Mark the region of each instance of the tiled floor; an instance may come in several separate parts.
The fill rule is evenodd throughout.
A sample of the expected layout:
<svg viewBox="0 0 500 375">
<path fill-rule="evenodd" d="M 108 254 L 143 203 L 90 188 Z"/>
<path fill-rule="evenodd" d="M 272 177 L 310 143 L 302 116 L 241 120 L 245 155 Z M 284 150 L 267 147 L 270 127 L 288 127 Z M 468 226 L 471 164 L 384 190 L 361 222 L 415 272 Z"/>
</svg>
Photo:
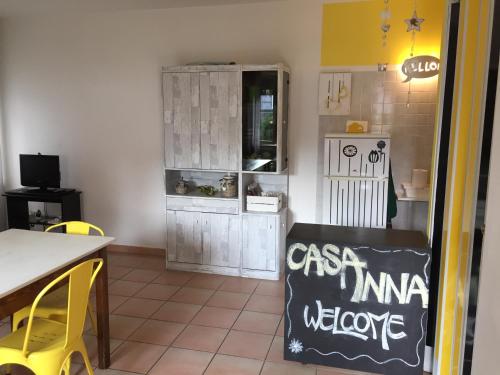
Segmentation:
<svg viewBox="0 0 500 375">
<path fill-rule="evenodd" d="M 116 254 L 111 254 L 109 274 L 111 351 L 111 369 L 105 371 L 95 369 L 96 375 L 128 375 L 137 374 L 170 375 L 327 375 L 359 374 L 363 373 L 295 363 L 283 360 L 283 330 L 284 282 L 278 282 L 163 270 L 164 261 L 159 257 Z M 89 329 L 85 333 L 85 339 L 92 362 L 96 367 L 96 340 Z M 76 374 L 85 374 L 80 357 L 75 355 L 72 371 Z M 8 332 L 8 324 L 0 321 L 0 336 Z M 21 374 L 26 371 L 14 371 Z"/>
</svg>

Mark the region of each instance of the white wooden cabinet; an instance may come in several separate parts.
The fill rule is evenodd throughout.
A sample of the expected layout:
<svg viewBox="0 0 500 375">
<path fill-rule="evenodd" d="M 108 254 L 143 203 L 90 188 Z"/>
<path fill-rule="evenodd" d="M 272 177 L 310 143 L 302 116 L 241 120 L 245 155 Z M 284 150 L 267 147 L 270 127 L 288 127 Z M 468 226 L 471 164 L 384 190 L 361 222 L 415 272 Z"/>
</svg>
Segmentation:
<svg viewBox="0 0 500 375">
<path fill-rule="evenodd" d="M 337 225 L 358 227 L 385 228 L 387 219 L 388 181 L 389 174 L 390 136 L 382 134 L 329 134 L 325 135 L 323 223 Z"/>
<path fill-rule="evenodd" d="M 165 135 L 165 173 L 167 225 L 167 268 L 172 269 L 279 280 L 284 260 L 286 228 L 286 206 L 277 214 L 254 214 L 246 211 L 246 187 L 254 181 L 258 182 L 264 191 L 281 191 L 286 196 L 288 192 L 287 156 L 288 100 L 289 71 L 283 64 L 270 65 L 218 65 L 176 66 L 163 69 L 163 96 Z M 259 138 L 263 144 L 261 158 L 271 161 L 269 169 L 257 167 L 245 168 L 243 160 L 243 114 L 249 111 L 248 103 L 242 101 L 248 90 L 266 102 L 259 114 L 272 110 L 273 116 L 271 123 L 276 125 L 275 133 Z M 204 195 L 196 187 L 210 185 L 218 188 L 219 180 L 227 173 L 238 174 L 238 197 L 226 198 L 219 192 L 212 196 Z M 273 75 L 272 89 L 258 90 L 243 79 L 245 74 L 249 77 Z M 176 194 L 175 185 L 182 177 L 189 187 L 187 194 Z M 250 152 L 246 159 L 255 164 L 257 156 Z M 270 147 L 274 150 L 272 158 L 268 156 Z M 274 176 L 267 180 L 261 176 Z"/>
</svg>

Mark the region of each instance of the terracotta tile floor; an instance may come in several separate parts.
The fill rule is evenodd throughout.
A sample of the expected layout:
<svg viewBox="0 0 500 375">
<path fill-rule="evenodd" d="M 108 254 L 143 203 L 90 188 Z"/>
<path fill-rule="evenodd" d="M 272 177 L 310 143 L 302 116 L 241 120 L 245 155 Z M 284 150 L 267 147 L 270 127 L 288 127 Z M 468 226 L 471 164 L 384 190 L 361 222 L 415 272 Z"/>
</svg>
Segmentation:
<svg viewBox="0 0 500 375">
<path fill-rule="evenodd" d="M 112 253 L 110 257 L 109 279 L 110 307 L 110 321 L 112 360 L 111 369 L 105 371 L 96 369 L 95 375 L 131 375 L 135 374 L 172 375 L 324 375 L 367 374 L 358 372 L 295 363 L 283 360 L 283 337 L 284 283 L 280 281 L 268 281 L 164 270 L 164 260 L 159 257 L 118 254 Z M 96 341 L 89 328 L 85 333 L 85 339 L 93 365 L 97 365 Z M 86 373 L 81 364 L 81 357 L 74 355 L 72 373 L 81 375 Z M 9 323 L 5 320 L 0 323 L 0 336 L 8 333 Z M 13 375 L 30 373 L 15 367 Z"/>
</svg>

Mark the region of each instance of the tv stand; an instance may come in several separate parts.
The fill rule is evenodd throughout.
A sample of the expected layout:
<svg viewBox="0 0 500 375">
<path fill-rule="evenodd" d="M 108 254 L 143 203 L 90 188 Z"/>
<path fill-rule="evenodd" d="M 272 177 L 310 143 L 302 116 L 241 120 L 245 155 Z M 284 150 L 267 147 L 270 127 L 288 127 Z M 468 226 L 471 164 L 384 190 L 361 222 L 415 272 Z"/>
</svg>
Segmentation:
<svg viewBox="0 0 500 375">
<path fill-rule="evenodd" d="M 7 199 L 7 204 L 8 222 L 9 228 L 26 229 L 31 229 L 31 225 L 28 204 L 28 202 L 40 202 L 57 203 L 61 204 L 61 221 L 77 221 L 81 220 L 80 196 L 81 192 L 74 189 L 43 189 L 22 188 L 8 191 L 3 194 Z"/>
<path fill-rule="evenodd" d="M 21 188 L 15 190 L 9 191 L 15 193 L 23 192 L 21 193 L 42 194 L 47 194 L 68 193 L 76 191 L 74 190 L 76 189 L 64 188 Z"/>
</svg>

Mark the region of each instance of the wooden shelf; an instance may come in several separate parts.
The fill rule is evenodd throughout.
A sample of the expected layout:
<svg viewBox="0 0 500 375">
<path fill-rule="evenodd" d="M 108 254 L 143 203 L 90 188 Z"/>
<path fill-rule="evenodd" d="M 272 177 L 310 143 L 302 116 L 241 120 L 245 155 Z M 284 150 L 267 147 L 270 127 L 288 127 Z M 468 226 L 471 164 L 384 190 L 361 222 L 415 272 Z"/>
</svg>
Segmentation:
<svg viewBox="0 0 500 375">
<path fill-rule="evenodd" d="M 281 215 L 284 210 L 286 210 L 286 208 L 283 208 L 279 210 L 281 211 L 275 212 L 269 212 L 251 211 L 244 210 L 240 213 L 243 215 L 270 215 L 277 216 Z"/>
<path fill-rule="evenodd" d="M 189 168 L 181 168 L 169 167 L 165 167 L 165 171 L 170 171 L 199 172 L 210 174 L 211 173 L 216 173 L 221 174 L 219 173 L 230 174 L 238 174 L 240 170 L 223 170 L 209 169 Z"/>
<path fill-rule="evenodd" d="M 414 202 L 429 202 L 429 198 L 427 196 L 427 198 L 409 197 L 402 197 L 398 196 L 397 200 L 399 201 Z"/>
<path fill-rule="evenodd" d="M 42 216 L 30 215 L 29 218 L 29 224 L 32 225 L 40 225 L 49 226 L 60 223 L 61 219 L 58 217 L 46 216 Z"/>
<path fill-rule="evenodd" d="M 233 200 L 237 201 L 240 200 L 238 196 L 230 198 L 225 197 L 219 192 L 216 193 L 212 196 L 207 195 L 202 193 L 198 191 L 192 191 L 185 194 L 169 193 L 166 194 L 167 197 L 172 197 L 189 198 L 193 198 L 214 199 Z"/>
<path fill-rule="evenodd" d="M 276 172 L 257 171 L 243 171 L 245 170 L 240 171 L 240 173 L 245 174 L 252 174 L 269 175 L 286 176 L 288 173 L 288 168 L 282 171 Z"/>
<path fill-rule="evenodd" d="M 237 170 L 239 171 L 219 170 L 194 169 L 178 168 L 165 168 L 165 171 L 186 172 L 190 172 L 197 173 L 197 172 L 204 173 L 214 173 L 235 174 L 233 175 L 240 174 L 253 174 L 274 175 L 288 175 L 288 168 L 281 171 L 275 172 L 257 171 Z"/>
</svg>

